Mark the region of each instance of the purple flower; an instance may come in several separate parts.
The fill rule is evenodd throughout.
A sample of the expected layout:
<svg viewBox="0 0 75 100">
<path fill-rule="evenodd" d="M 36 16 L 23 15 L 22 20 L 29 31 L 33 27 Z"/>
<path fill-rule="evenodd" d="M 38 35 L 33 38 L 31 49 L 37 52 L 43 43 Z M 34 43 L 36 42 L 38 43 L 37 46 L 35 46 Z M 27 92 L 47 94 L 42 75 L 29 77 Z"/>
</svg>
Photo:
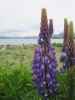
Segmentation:
<svg viewBox="0 0 75 100">
<path fill-rule="evenodd" d="M 57 71 L 56 66 L 57 68 L 57 62 L 55 54 L 56 55 L 55 49 L 51 46 L 50 39 L 51 35 L 52 37 L 51 33 L 49 36 L 48 23 L 47 17 L 46 10 L 45 8 L 42 9 L 41 20 L 41 24 L 39 37 L 38 41 L 39 47 L 38 46 L 35 50 L 35 52 L 33 60 L 33 64 L 32 68 L 33 72 L 32 70 L 33 74 L 33 81 L 40 95 L 44 96 L 45 100 L 49 99 L 48 98 L 48 96 L 55 95 L 57 91 L 57 82 L 56 77 Z"/>
<path fill-rule="evenodd" d="M 49 54 L 45 56 L 44 57 L 44 63 L 43 60 L 42 53 L 42 49 L 43 48 L 40 47 L 36 48 L 35 53 L 35 54 L 33 62 L 33 78 L 34 84 L 35 84 L 37 88 L 41 95 L 42 94 L 44 97 L 46 88 L 48 91 L 48 95 L 50 95 L 54 93 L 56 93 L 57 89 L 57 82 L 56 78 L 57 70 L 56 68 L 57 64 L 55 56 L 54 52 L 53 54 L 54 50 L 53 52 L 52 49 L 49 48 L 49 53 L 48 51 Z M 50 53 L 52 56 L 51 58 L 47 57 L 49 56 Z M 38 53 L 37 55 L 37 51 L 38 49 Z M 37 56 L 38 54 L 39 56 L 40 57 Z"/>
</svg>

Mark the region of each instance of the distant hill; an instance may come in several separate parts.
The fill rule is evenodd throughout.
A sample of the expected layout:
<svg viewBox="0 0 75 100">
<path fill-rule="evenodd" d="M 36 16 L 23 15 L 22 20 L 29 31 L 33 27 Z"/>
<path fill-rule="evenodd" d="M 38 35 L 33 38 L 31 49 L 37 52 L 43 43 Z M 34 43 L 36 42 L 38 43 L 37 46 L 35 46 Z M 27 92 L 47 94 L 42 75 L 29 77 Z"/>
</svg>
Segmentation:
<svg viewBox="0 0 75 100">
<path fill-rule="evenodd" d="M 53 36 L 51 37 L 59 39 L 60 37 L 60 39 L 63 38 L 64 38 L 64 33 L 61 33 L 57 34 L 53 34 Z M 75 37 L 75 32 L 74 34 L 74 39 Z"/>
<path fill-rule="evenodd" d="M 57 34 L 53 34 L 53 36 L 51 37 L 56 38 L 63 38 L 64 37 L 64 33 L 61 33 Z"/>
<path fill-rule="evenodd" d="M 38 38 L 38 36 L 0 36 L 0 39 L 34 39 Z M 53 34 L 52 38 L 57 39 L 62 39 L 64 37 L 64 33 L 60 33 L 58 34 Z M 75 39 L 75 35 L 74 33 L 74 37 Z"/>
</svg>

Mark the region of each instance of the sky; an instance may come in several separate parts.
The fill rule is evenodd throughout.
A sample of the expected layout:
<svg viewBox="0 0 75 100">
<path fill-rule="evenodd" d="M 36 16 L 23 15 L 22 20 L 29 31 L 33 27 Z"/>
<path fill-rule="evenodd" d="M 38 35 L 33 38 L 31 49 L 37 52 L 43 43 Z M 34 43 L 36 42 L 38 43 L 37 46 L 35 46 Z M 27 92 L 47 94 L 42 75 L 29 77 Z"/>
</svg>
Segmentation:
<svg viewBox="0 0 75 100">
<path fill-rule="evenodd" d="M 40 28 L 40 24 L 41 10 L 42 8 L 46 8 L 47 10 L 48 19 L 52 18 L 54 23 L 54 33 L 57 34 L 58 34 L 58 33 L 63 31 L 63 28 L 64 18 L 68 18 L 69 22 L 71 19 L 75 24 L 75 11 L 74 13 L 75 7 L 75 0 L 0 0 L 0 36 L 9 36 L 7 35 L 12 36 L 37 36 L 39 34 Z"/>
</svg>

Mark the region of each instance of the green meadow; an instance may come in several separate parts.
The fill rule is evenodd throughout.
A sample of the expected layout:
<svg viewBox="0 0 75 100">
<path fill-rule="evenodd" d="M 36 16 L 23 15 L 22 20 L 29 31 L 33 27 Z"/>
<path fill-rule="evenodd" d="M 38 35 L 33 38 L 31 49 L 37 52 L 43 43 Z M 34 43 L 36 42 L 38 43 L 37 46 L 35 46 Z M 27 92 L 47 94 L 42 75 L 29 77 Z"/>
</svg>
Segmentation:
<svg viewBox="0 0 75 100">
<path fill-rule="evenodd" d="M 37 91 L 33 85 L 32 80 L 32 63 L 35 47 L 36 49 L 36 45 L 24 45 L 12 46 L 8 45 L 3 47 L 2 45 L 0 48 L 0 100 L 43 100 L 42 97 L 39 97 Z M 53 98 L 55 97 L 51 97 L 51 99 L 49 100 L 69 100 L 69 84 L 68 75 L 66 71 L 64 74 L 62 74 L 58 73 L 57 78 L 60 84 L 58 91 L 58 93 L 55 99 Z M 59 60 L 61 51 L 61 47 L 58 45 L 54 45 L 56 51 L 56 55 L 58 62 L 58 71 L 59 69 L 62 65 Z M 73 99 L 75 100 L 75 98 Z"/>
</svg>

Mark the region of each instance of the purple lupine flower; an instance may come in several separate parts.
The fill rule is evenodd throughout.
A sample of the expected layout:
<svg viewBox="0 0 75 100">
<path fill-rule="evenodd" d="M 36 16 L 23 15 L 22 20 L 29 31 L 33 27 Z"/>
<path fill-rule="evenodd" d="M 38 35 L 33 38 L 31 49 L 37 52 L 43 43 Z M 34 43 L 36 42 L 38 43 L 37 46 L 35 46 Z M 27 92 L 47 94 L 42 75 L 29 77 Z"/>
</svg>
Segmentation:
<svg viewBox="0 0 75 100">
<path fill-rule="evenodd" d="M 45 90 L 47 90 L 48 95 L 52 95 L 56 93 L 57 91 L 57 83 L 58 85 L 56 78 L 57 71 L 56 68 L 57 64 L 54 51 L 53 52 L 54 48 L 52 51 L 52 49 L 50 46 L 49 49 L 48 55 L 44 55 L 46 56 L 43 58 L 42 53 L 42 49 L 43 48 L 39 47 L 35 49 L 35 53 L 33 63 L 33 77 L 34 83 L 36 86 L 38 90 L 41 95 L 45 96 Z M 45 74 L 45 70 L 46 68 L 45 67 L 47 66 L 46 76 Z M 39 55 L 39 59 L 41 60 L 38 60 L 38 56 L 36 55 Z M 50 59 L 49 57 L 50 54 Z M 43 60 L 44 59 L 44 62 Z"/>
<path fill-rule="evenodd" d="M 67 42 L 69 42 L 65 44 L 67 44 L 65 48 L 64 47 L 64 51 L 65 55 L 63 56 L 62 56 L 64 60 L 63 61 L 63 69 L 69 69 L 71 67 L 69 66 L 75 65 L 75 49 L 73 37 L 73 32 L 74 34 L 73 29 L 73 23 L 71 21 L 70 24 L 68 26 L 68 34 L 67 32 L 68 36 L 67 34 L 68 38 L 67 36 L 68 40 Z"/>
<path fill-rule="evenodd" d="M 68 23 L 67 19 L 64 19 L 64 38 L 62 51 L 60 59 L 61 62 L 64 62 L 66 58 L 67 55 L 67 51 L 68 47 L 67 49 L 68 45 L 68 41 L 69 37 L 68 32 Z"/>
<path fill-rule="evenodd" d="M 48 36 L 49 36 L 48 27 L 47 17 L 46 13 L 46 9 L 44 8 L 43 7 L 41 21 L 41 25 L 39 37 L 38 44 L 39 42 L 39 47 L 36 48 L 35 51 L 33 62 L 32 71 L 33 69 L 33 81 L 40 95 L 44 96 L 45 100 L 49 99 L 48 98 L 48 96 L 55 95 L 56 95 L 57 89 L 58 84 L 56 78 L 57 71 L 56 66 L 57 68 L 57 62 L 55 54 L 56 55 L 55 49 L 51 46 L 49 39 L 50 40 Z"/>
<path fill-rule="evenodd" d="M 74 36 L 73 24 L 72 20 L 69 25 L 69 36 L 68 47 L 69 51 L 68 54 L 70 65 L 70 66 L 75 65 L 75 49 L 74 38 L 73 40 Z"/>
</svg>

